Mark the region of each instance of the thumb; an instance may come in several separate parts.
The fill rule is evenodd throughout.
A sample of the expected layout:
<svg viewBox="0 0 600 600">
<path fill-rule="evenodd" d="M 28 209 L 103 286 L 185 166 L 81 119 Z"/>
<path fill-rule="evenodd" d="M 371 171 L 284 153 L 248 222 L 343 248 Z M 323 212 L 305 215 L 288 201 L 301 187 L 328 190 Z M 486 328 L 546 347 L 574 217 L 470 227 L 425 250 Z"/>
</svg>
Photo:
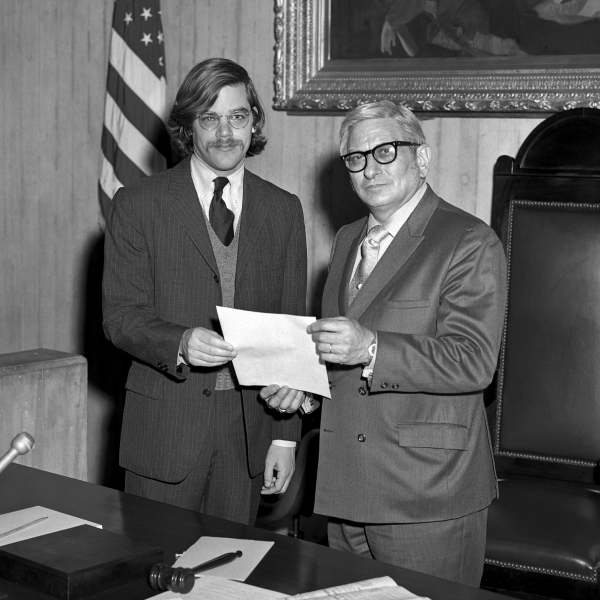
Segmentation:
<svg viewBox="0 0 600 600">
<path fill-rule="evenodd" d="M 270 464 L 266 465 L 265 464 L 265 469 L 263 474 L 264 482 L 263 481 L 265 489 L 266 488 L 270 488 L 273 480 L 273 469 L 274 465 Z"/>
</svg>

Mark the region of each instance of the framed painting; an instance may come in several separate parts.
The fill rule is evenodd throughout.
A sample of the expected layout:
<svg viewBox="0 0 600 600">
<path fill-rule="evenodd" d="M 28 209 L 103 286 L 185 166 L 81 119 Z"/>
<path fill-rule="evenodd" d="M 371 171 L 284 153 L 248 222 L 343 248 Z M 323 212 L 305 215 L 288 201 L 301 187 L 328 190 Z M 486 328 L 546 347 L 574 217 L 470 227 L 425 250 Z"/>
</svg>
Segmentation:
<svg viewBox="0 0 600 600">
<path fill-rule="evenodd" d="M 276 40 L 274 109 L 312 113 L 345 111 L 361 103 L 387 98 L 417 112 L 435 115 L 526 116 L 545 114 L 577 107 L 600 107 L 600 0 L 275 0 L 275 32 Z"/>
</svg>

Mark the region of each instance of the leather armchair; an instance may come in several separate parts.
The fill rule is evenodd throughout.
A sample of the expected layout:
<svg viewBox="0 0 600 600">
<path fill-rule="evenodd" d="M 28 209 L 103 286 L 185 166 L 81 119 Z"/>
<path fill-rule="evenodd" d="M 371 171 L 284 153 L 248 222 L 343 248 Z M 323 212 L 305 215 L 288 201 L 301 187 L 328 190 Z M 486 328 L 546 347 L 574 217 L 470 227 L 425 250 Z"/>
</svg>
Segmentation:
<svg viewBox="0 0 600 600">
<path fill-rule="evenodd" d="M 597 466 L 600 456 L 600 256 L 600 110 L 584 108 L 565 111 L 546 119 L 526 139 L 515 158 L 500 156 L 495 169 L 492 223 L 507 251 L 509 298 L 498 373 L 496 400 L 489 408 L 495 460 L 499 478 L 499 498 L 490 505 L 483 587 L 527 598 L 539 596 L 570 599 L 600 597 L 600 479 Z"/>
</svg>

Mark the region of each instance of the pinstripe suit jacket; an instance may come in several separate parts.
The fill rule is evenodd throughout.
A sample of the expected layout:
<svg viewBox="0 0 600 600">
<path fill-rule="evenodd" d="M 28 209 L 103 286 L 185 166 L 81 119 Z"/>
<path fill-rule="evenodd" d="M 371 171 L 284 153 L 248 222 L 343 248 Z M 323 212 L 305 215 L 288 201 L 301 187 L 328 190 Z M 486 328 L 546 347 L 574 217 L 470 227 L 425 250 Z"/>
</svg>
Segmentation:
<svg viewBox="0 0 600 600">
<path fill-rule="evenodd" d="M 119 190 L 112 203 L 107 218 L 103 288 L 104 333 L 116 346 L 129 353 L 133 359 L 126 386 L 129 392 L 125 403 L 119 463 L 127 469 L 144 476 L 170 482 L 181 481 L 201 457 L 208 398 L 215 389 L 216 370 L 176 364 L 181 336 L 186 329 L 196 327 L 219 330 L 216 306 L 222 303 L 219 273 L 200 204 L 192 181 L 189 156 L 171 169 Z M 298 198 L 246 170 L 244 178 L 244 199 L 240 225 L 234 307 L 254 311 L 305 315 L 306 273 L 306 246 L 302 208 Z M 300 422 L 298 416 L 284 417 L 266 409 L 255 388 L 244 388 L 242 394 L 248 445 L 249 468 L 252 476 L 262 472 L 267 449 L 273 439 L 299 440 Z"/>
<path fill-rule="evenodd" d="M 377 332 L 378 346 L 371 388 L 361 376 L 362 367 L 330 366 L 332 400 L 324 399 L 322 410 L 319 465 L 315 511 L 346 520 L 368 523 L 399 523 L 443 520 L 463 516 L 484 508 L 496 495 L 496 481 L 482 393 L 491 380 L 497 363 L 505 306 L 505 259 L 501 244 L 491 229 L 480 220 L 446 203 L 429 189 L 400 231 L 351 305 L 347 307 L 347 292 L 358 245 L 366 233 L 366 217 L 341 229 L 337 234 L 323 299 L 323 317 L 344 315 Z"/>
</svg>

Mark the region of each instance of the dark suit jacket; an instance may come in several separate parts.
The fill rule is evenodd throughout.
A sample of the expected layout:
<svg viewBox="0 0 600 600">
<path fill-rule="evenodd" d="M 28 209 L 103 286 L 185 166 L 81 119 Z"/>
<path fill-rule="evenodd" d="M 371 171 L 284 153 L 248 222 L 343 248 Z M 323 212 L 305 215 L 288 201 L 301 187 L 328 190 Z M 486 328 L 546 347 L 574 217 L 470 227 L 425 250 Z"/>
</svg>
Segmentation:
<svg viewBox="0 0 600 600">
<path fill-rule="evenodd" d="M 329 368 L 332 400 L 324 399 L 322 410 L 319 465 L 315 511 L 346 520 L 370 523 L 393 523 L 444 520 L 469 514 L 487 506 L 498 493 L 482 394 L 482 390 L 490 383 L 497 363 L 506 301 L 506 264 L 501 244 L 491 229 L 480 220 L 447 203 L 429 189 L 347 310 L 347 291 L 358 245 L 366 233 L 366 217 L 341 229 L 336 238 L 323 300 L 323 318 L 344 315 L 377 332 L 378 346 L 371 388 L 361 376 L 362 366 Z"/>
<path fill-rule="evenodd" d="M 119 190 L 111 205 L 107 219 L 103 289 L 104 330 L 110 341 L 134 357 L 126 385 L 129 392 L 125 403 L 119 463 L 127 469 L 147 477 L 172 482 L 181 481 L 200 457 L 204 433 L 203 426 L 216 380 L 216 370 L 176 364 L 181 336 L 187 328 L 200 327 L 220 331 L 215 307 L 222 303 L 219 273 L 200 204 L 192 181 L 189 156 L 172 169 Z M 234 307 L 252 311 L 305 315 L 306 273 L 306 244 L 302 209 L 298 198 L 246 170 L 244 178 L 244 195 L 240 226 Z M 243 403 L 248 443 L 249 468 L 253 476 L 263 471 L 266 452 L 273 439 L 299 440 L 299 417 L 284 417 L 267 409 L 258 396 L 258 388 L 243 389 Z"/>
</svg>

